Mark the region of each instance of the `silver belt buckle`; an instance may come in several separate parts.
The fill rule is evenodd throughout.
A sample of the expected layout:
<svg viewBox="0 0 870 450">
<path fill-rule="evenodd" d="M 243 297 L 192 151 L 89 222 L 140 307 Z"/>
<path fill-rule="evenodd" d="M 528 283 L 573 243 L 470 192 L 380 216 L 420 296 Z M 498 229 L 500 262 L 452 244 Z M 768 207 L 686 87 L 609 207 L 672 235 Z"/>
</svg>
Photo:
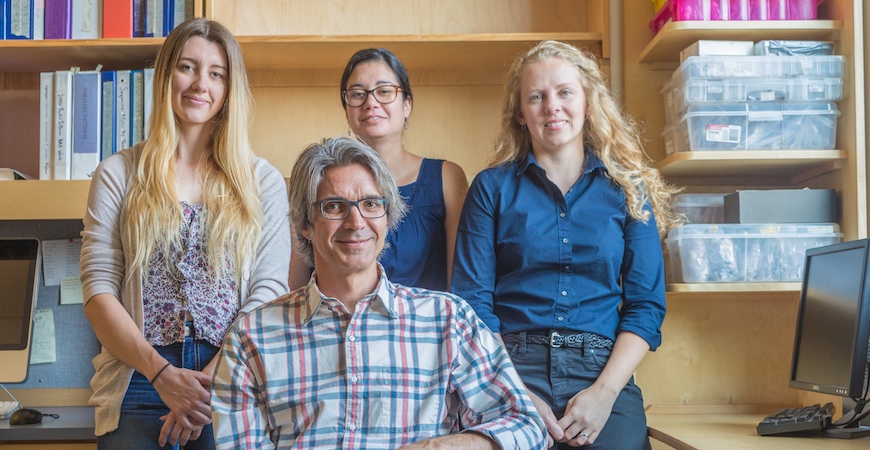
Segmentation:
<svg viewBox="0 0 870 450">
<path fill-rule="evenodd" d="M 549 345 L 553 348 L 561 347 L 561 343 L 557 345 L 555 341 L 556 339 L 562 337 L 559 333 L 554 331 L 550 334 Z"/>
</svg>

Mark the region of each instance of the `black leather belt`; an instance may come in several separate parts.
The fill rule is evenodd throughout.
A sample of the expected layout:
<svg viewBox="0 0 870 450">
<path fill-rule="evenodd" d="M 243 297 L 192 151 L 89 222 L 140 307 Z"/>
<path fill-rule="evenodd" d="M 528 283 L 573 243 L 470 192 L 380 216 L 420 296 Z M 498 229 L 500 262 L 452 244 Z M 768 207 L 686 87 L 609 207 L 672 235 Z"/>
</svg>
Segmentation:
<svg viewBox="0 0 870 450">
<path fill-rule="evenodd" d="M 549 335 L 542 335 L 526 334 L 524 341 L 528 343 L 546 345 L 555 348 L 565 347 L 574 348 L 580 348 L 584 347 L 593 348 L 601 348 L 612 349 L 613 343 L 612 339 L 605 338 L 593 333 L 583 333 L 564 336 L 553 330 Z M 523 342 L 520 334 L 508 334 L 503 336 L 504 343 L 518 343 Z"/>
</svg>

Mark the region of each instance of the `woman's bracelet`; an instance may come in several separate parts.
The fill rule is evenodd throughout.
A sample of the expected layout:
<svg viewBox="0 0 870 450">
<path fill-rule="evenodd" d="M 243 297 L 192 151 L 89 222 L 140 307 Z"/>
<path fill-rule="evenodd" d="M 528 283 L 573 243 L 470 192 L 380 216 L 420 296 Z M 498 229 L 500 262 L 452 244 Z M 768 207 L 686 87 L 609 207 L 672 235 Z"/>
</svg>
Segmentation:
<svg viewBox="0 0 870 450">
<path fill-rule="evenodd" d="M 164 368 L 161 368 L 153 378 L 153 379 L 149 381 L 149 382 L 152 386 L 157 379 L 163 372 L 166 368 L 170 366 L 171 364 L 170 362 L 166 362 L 168 363 L 162 367 Z"/>
</svg>

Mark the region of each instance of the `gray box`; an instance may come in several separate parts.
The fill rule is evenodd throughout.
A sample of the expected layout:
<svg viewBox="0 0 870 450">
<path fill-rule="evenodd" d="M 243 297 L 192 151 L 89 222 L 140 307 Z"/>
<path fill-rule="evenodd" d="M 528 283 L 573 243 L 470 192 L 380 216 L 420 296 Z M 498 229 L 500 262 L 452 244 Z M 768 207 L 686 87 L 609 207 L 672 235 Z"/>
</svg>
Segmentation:
<svg viewBox="0 0 870 450">
<path fill-rule="evenodd" d="M 784 189 L 780 190 L 745 190 L 724 196 L 724 223 L 754 224 L 765 223 L 837 223 L 836 193 L 834 189 Z"/>
</svg>

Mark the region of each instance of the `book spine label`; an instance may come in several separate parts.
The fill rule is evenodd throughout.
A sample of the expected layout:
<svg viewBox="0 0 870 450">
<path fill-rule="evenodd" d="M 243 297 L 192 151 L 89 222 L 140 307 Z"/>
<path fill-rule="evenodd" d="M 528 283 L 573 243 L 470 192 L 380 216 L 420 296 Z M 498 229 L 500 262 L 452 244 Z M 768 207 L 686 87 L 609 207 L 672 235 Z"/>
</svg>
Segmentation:
<svg viewBox="0 0 870 450">
<path fill-rule="evenodd" d="M 66 180 L 70 179 L 70 159 L 71 141 L 72 71 L 57 71 L 55 74 L 55 117 L 54 162 L 53 179 L 58 180 Z"/>
<path fill-rule="evenodd" d="M 40 101 L 39 144 L 39 180 L 50 180 L 53 176 L 53 144 L 54 102 L 55 98 L 54 93 L 54 72 L 44 72 L 40 74 L 40 89 L 39 93 Z"/>
<path fill-rule="evenodd" d="M 145 21 L 146 37 L 159 37 L 163 36 L 164 26 L 164 0 L 146 0 L 146 17 Z"/>
<path fill-rule="evenodd" d="M 73 140 L 71 164 L 71 179 L 90 179 L 100 160 L 100 151 L 101 141 L 100 137 L 101 111 L 101 76 L 99 72 L 93 71 L 75 73 L 74 77 L 73 112 Z"/>
<path fill-rule="evenodd" d="M 112 70 L 102 73 L 102 108 L 101 112 L 102 116 L 101 127 L 101 160 L 105 159 L 115 152 L 115 102 L 116 98 L 115 89 L 115 74 Z"/>
<path fill-rule="evenodd" d="M 72 5 L 71 0 L 45 0 L 46 4 L 45 19 L 45 39 L 71 39 L 71 21 Z"/>
<path fill-rule="evenodd" d="M 103 0 L 103 9 L 102 22 L 103 38 L 129 38 L 133 37 L 133 0 Z"/>
<path fill-rule="evenodd" d="M 44 40 L 45 20 L 45 0 L 33 0 L 33 40 Z"/>
<path fill-rule="evenodd" d="M 130 114 L 131 110 L 131 81 L 130 70 L 119 70 L 116 73 L 115 87 L 116 97 L 115 105 L 116 141 L 115 149 L 118 151 L 131 147 L 131 142 L 130 130 L 131 124 Z"/>
<path fill-rule="evenodd" d="M 6 24 L 4 31 L 5 39 L 12 40 L 29 39 L 33 38 L 32 26 L 33 22 L 31 19 L 33 11 L 33 7 L 32 0 L 5 0 Z"/>
<path fill-rule="evenodd" d="M 145 37 L 146 29 L 146 18 L 147 14 L 146 5 L 147 7 L 146 0 L 132 0 L 133 10 L 133 37 Z"/>
<path fill-rule="evenodd" d="M 100 37 L 99 28 L 99 5 L 98 0 L 73 0 L 72 17 L 72 39 L 96 39 Z"/>
</svg>

